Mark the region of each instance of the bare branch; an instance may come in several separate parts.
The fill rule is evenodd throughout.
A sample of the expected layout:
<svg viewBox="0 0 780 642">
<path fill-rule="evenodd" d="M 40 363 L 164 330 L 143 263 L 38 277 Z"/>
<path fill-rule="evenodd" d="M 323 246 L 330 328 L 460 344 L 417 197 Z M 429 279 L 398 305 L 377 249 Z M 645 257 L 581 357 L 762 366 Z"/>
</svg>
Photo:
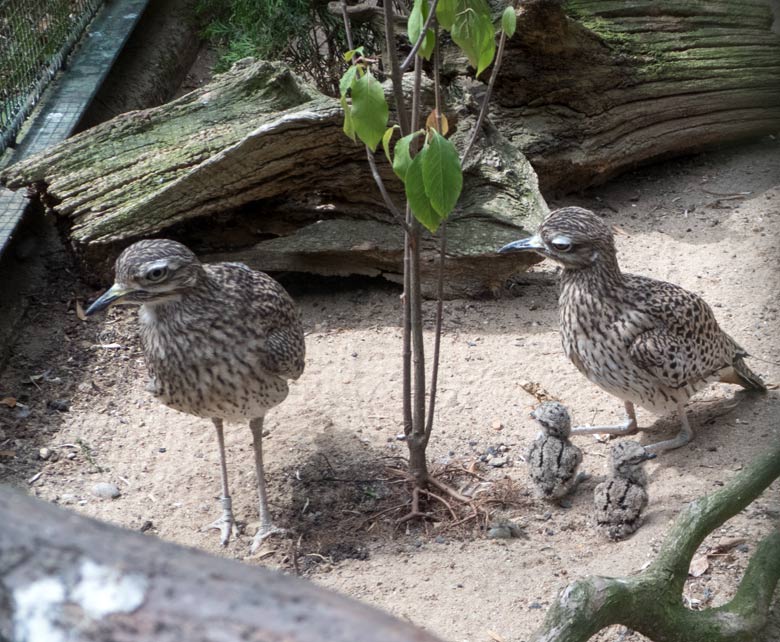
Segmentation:
<svg viewBox="0 0 780 642">
<path fill-rule="evenodd" d="M 366 154 L 373 178 L 380 191 L 386 206 L 395 219 L 407 230 L 407 224 L 404 215 L 400 210 L 392 199 L 386 188 L 383 180 L 378 170 L 375 159 L 374 154 L 368 146 L 366 146 Z"/>
<path fill-rule="evenodd" d="M 399 65 L 395 41 L 395 36 L 393 8 L 393 3 L 389 0 L 383 3 L 385 27 L 386 55 L 390 63 L 393 91 L 396 107 L 397 115 L 402 137 L 410 133 L 409 122 L 409 116 L 407 112 L 403 93 L 402 72 Z"/>
<path fill-rule="evenodd" d="M 564 589 L 546 615 L 543 625 L 532 637 L 532 642 L 584 642 L 607 625 L 622 624 L 651 638 L 668 642 L 747 642 L 758 639 L 767 621 L 768 612 L 780 575 L 780 530 L 775 530 L 760 543 L 751 560 L 735 597 L 726 605 L 702 611 L 691 611 L 683 606 L 681 596 L 693 554 L 707 535 L 747 506 L 780 475 L 780 447 L 757 460 L 720 490 L 691 503 L 678 517 L 664 541 L 656 561 L 640 574 L 623 578 L 589 577 L 575 582 Z"/>
</svg>

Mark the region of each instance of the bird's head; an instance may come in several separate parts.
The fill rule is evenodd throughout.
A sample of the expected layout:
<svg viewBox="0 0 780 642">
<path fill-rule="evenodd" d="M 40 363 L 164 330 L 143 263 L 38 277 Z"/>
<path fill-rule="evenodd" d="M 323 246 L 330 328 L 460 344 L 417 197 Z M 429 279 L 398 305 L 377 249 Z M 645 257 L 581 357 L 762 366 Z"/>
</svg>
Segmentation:
<svg viewBox="0 0 780 642">
<path fill-rule="evenodd" d="M 531 413 L 532 418 L 539 422 L 545 434 L 560 438 L 565 438 L 569 436 L 571 431 L 571 422 L 569 413 L 566 407 L 562 404 L 558 402 L 544 402 L 535 408 Z"/>
<path fill-rule="evenodd" d="M 636 441 L 628 440 L 617 443 L 613 446 L 610 453 L 610 465 L 611 469 L 614 473 L 624 477 L 632 477 L 635 471 L 644 461 L 655 458 L 657 455 L 646 448 Z"/>
<path fill-rule="evenodd" d="M 88 316 L 115 304 L 155 304 L 176 298 L 193 287 L 197 282 L 203 268 L 194 253 L 185 246 L 175 241 L 162 239 L 138 241 L 121 252 L 115 264 L 115 283 L 85 311 Z"/>
<path fill-rule="evenodd" d="M 613 234 L 611 228 L 592 212 L 583 208 L 571 206 L 555 210 L 544 219 L 535 235 L 508 244 L 499 249 L 499 253 L 523 251 L 534 251 L 561 264 L 564 268 L 573 270 L 585 268 L 603 260 L 614 261 L 616 254 Z"/>
</svg>

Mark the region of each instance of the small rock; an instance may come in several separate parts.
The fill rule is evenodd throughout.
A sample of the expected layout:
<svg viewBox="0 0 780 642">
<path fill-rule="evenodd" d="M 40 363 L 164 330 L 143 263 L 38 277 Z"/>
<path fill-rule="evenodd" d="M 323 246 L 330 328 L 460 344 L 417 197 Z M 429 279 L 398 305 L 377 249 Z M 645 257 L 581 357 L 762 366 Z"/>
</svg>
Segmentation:
<svg viewBox="0 0 780 642">
<path fill-rule="evenodd" d="M 436 536 L 434 541 L 439 544 L 445 544 L 446 542 L 446 538 L 441 535 L 437 535 L 439 536 Z"/>
<path fill-rule="evenodd" d="M 166 452 L 166 448 L 165 447 L 162 447 L 158 448 L 158 450 L 159 453 L 164 453 Z"/>
<path fill-rule="evenodd" d="M 504 456 L 499 457 L 491 457 L 488 461 L 489 465 L 498 468 L 505 466 L 508 462 L 508 457 Z"/>
<path fill-rule="evenodd" d="M 47 460 L 51 457 L 52 451 L 48 448 L 44 447 L 39 450 L 38 456 L 39 455 L 40 460 Z"/>
<path fill-rule="evenodd" d="M 543 608 L 541 604 L 538 602 L 534 602 L 529 605 L 529 609 L 541 609 Z"/>
<path fill-rule="evenodd" d="M 146 520 L 139 529 L 141 533 L 151 530 L 153 527 L 153 522 L 150 520 Z"/>
<path fill-rule="evenodd" d="M 498 431 L 502 430 L 504 426 L 503 427 L 503 423 L 499 420 L 497 419 L 492 422 L 492 429 Z"/>
<path fill-rule="evenodd" d="M 47 405 L 50 409 L 61 412 L 65 412 L 69 411 L 70 407 L 70 401 L 63 399 L 59 399 L 55 400 L 48 400 Z"/>
<path fill-rule="evenodd" d="M 119 497 L 121 493 L 118 487 L 111 483 L 101 482 L 93 485 L 91 492 L 97 497 L 107 499 L 113 499 Z"/>
<path fill-rule="evenodd" d="M 395 439 L 398 441 L 405 441 L 406 439 L 406 435 L 403 433 L 398 433 L 400 434 L 396 434 Z"/>
</svg>

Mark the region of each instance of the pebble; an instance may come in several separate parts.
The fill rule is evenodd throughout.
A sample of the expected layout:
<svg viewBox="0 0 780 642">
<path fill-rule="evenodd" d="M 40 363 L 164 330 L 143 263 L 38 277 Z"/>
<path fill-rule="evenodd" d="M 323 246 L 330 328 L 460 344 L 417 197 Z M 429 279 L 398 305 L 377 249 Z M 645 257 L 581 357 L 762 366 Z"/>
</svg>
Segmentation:
<svg viewBox="0 0 780 642">
<path fill-rule="evenodd" d="M 51 451 L 49 448 L 43 447 L 44 448 L 40 448 L 38 455 L 41 460 L 48 460 L 51 456 Z"/>
<path fill-rule="evenodd" d="M 499 457 L 491 457 L 488 461 L 489 465 L 498 468 L 505 466 L 508 462 L 508 457 L 504 456 Z"/>
<path fill-rule="evenodd" d="M 118 487 L 111 483 L 101 482 L 94 485 L 91 490 L 92 494 L 100 498 L 109 499 L 113 499 L 119 497 L 121 493 Z"/>
<path fill-rule="evenodd" d="M 70 408 L 70 401 L 63 399 L 58 399 L 54 400 L 48 400 L 47 405 L 50 409 L 62 412 L 67 412 Z"/>
</svg>

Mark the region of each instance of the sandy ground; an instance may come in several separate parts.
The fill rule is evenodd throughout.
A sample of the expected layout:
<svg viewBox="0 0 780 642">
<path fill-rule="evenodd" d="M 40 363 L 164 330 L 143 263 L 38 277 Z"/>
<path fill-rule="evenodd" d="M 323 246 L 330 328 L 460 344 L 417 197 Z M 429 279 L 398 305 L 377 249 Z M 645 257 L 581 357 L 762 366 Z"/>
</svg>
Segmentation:
<svg viewBox="0 0 780 642">
<path fill-rule="evenodd" d="M 219 472 L 212 424 L 162 407 L 144 390 L 145 370 L 135 332 L 135 312 L 121 309 L 87 322 L 79 319 L 74 305 L 98 294 L 80 286 L 64 252 L 55 242 L 38 247 L 49 274 L 48 282 L 24 294 L 32 301 L 0 382 L 0 397 L 14 397 L 21 405 L 0 408 L 0 480 L 90 516 L 219 555 L 302 573 L 317 583 L 386 609 L 453 642 L 526 641 L 559 591 L 573 579 L 589 574 L 630 575 L 652 559 L 672 520 L 686 503 L 719 487 L 780 437 L 780 393 L 750 399 L 726 385 L 714 385 L 690 404 L 696 441 L 648 464 L 651 500 L 643 527 L 631 538 L 619 543 L 605 542 L 594 532 L 591 515 L 593 489 L 604 475 L 608 446 L 588 437 L 575 440 L 585 451 L 584 467 L 593 474 L 566 509 L 530 497 L 522 455 L 537 431 L 528 414 L 537 401 L 519 385 L 534 381 L 569 406 L 577 423 L 613 423 L 621 419 L 622 404 L 586 382 L 562 354 L 558 332 L 555 273 L 544 263 L 512 285 L 503 299 L 446 302 L 440 394 L 429 458 L 438 466 L 470 467 L 504 493 L 489 509 L 522 525 L 527 538 L 493 541 L 476 525 L 394 524 L 407 490 L 387 469 L 406 454 L 400 418 L 399 290 L 376 281 L 292 280 L 289 286 L 303 310 L 307 335 L 307 369 L 284 404 L 268 414 L 265 450 L 272 509 L 279 524 L 292 528 L 292 539 L 271 541 L 256 557 L 248 556 L 257 511 L 250 431 L 240 424 L 227 428 L 227 447 L 235 513 L 243 532 L 222 550 L 216 532 L 201 530 L 219 514 Z M 770 382 L 780 381 L 780 250 L 780 141 L 770 137 L 753 144 L 663 163 L 550 205 L 578 204 L 593 209 L 624 231 L 616 240 L 623 269 L 672 281 L 704 296 L 727 331 L 756 357 L 750 365 Z M 706 540 L 705 546 L 741 537 L 745 541 L 724 555 L 710 558 L 708 570 L 687 584 L 685 594 L 696 609 L 728 600 L 758 540 L 779 523 L 780 484 L 776 482 L 762 497 Z M 648 443 L 675 433 L 677 424 L 640 411 L 641 441 Z M 114 482 L 122 493 L 114 500 L 96 498 L 91 489 L 98 482 Z M 481 461 L 496 452 L 509 460 L 499 469 Z M 776 612 L 766 640 L 780 640 L 780 619 Z M 611 628 L 598 639 L 615 640 L 622 631 Z"/>
</svg>

